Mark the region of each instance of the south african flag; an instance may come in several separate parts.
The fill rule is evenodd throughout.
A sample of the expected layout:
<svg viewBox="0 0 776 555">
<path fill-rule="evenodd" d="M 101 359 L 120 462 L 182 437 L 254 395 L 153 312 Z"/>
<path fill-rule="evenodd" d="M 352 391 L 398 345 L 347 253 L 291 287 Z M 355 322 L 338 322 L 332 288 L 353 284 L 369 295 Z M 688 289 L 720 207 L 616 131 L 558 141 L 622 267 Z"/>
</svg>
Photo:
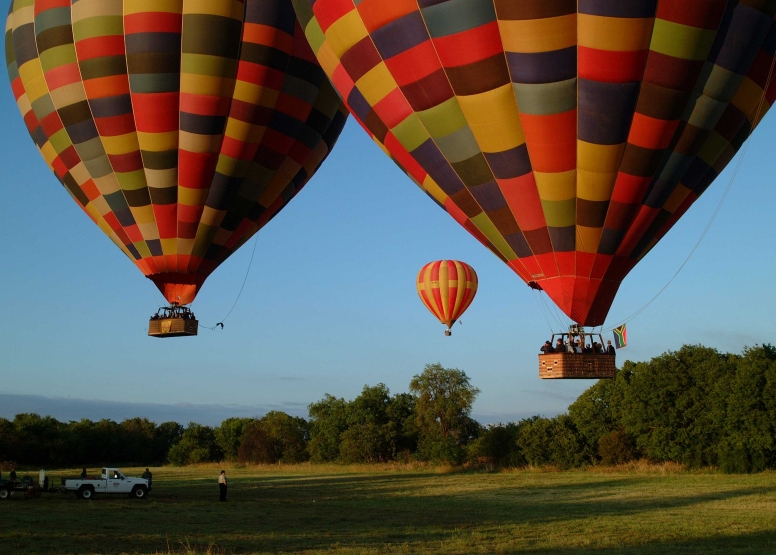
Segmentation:
<svg viewBox="0 0 776 555">
<path fill-rule="evenodd" d="M 627 335 L 626 326 L 624 323 L 623 325 L 613 329 L 614 342 L 616 349 L 626 347 L 627 343 Z"/>
</svg>

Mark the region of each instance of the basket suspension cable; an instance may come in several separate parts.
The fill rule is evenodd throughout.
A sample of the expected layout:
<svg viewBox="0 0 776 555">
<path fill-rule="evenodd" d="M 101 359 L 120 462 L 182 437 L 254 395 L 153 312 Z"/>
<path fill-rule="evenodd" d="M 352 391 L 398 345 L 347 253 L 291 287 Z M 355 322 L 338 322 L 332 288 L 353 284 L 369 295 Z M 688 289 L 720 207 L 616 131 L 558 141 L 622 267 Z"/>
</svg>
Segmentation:
<svg viewBox="0 0 776 555">
<path fill-rule="evenodd" d="M 771 85 L 774 69 L 776 66 L 776 55 L 774 55 L 758 106 L 752 124 L 742 147 L 738 159 L 725 190 L 710 219 L 695 245 L 677 270 L 664 286 L 644 305 L 638 310 L 626 318 L 620 321 L 618 325 L 601 331 L 601 333 L 610 331 L 633 320 L 648 308 L 663 293 L 679 274 L 689 261 L 698 248 L 710 229 L 717 217 L 734 183 L 750 145 L 750 138 L 759 122 L 763 106 L 766 98 L 767 92 Z"/>
<path fill-rule="evenodd" d="M 553 333 L 553 331 L 552 326 L 542 305 L 535 295 L 533 295 L 534 299 L 547 324 L 551 334 Z M 534 293 L 538 293 L 539 292 L 534 290 Z"/>
<path fill-rule="evenodd" d="M 245 276 L 236 298 L 230 309 L 224 317 L 212 327 L 204 326 L 199 326 L 213 331 L 219 327 L 223 330 L 225 320 L 228 318 L 236 306 L 240 298 L 246 284 L 253 263 L 258 241 L 258 233 L 255 233 L 254 243 L 249 263 L 246 271 Z"/>
</svg>

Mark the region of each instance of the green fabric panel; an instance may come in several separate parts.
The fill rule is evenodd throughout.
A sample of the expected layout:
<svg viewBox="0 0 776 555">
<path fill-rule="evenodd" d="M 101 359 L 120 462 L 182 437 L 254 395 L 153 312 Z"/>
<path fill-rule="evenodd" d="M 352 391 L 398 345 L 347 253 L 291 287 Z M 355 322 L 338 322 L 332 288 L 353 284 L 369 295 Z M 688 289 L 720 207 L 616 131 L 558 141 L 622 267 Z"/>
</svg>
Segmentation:
<svg viewBox="0 0 776 555">
<path fill-rule="evenodd" d="M 326 39 L 323 31 L 316 18 L 312 18 L 309 23 L 305 28 L 305 35 L 311 47 L 316 54 L 319 51 Z"/>
<path fill-rule="evenodd" d="M 650 50 L 681 59 L 699 61 L 707 58 L 716 36 L 716 30 L 709 30 L 692 27 L 657 18 L 654 23 L 652 38 L 650 46 Z"/>
<path fill-rule="evenodd" d="M 711 167 L 715 164 L 718 158 L 729 145 L 730 147 L 730 142 L 718 133 L 716 131 L 712 131 L 707 137 L 705 142 L 698 153 L 698 157 Z"/>
<path fill-rule="evenodd" d="M 93 17 L 80 20 L 73 24 L 73 33 L 75 41 L 102 36 L 123 35 L 123 18 L 118 16 L 103 16 L 99 17 Z"/>
<path fill-rule="evenodd" d="M 510 260 L 516 259 L 518 257 L 485 213 L 483 212 L 470 219 L 472 222 L 486 237 L 503 256 Z"/>
<path fill-rule="evenodd" d="M 139 242 L 133 243 L 134 246 L 140 254 L 142 258 L 147 258 L 151 256 L 150 250 L 145 241 L 141 241 Z"/>
<path fill-rule="evenodd" d="M 479 147 L 473 134 L 469 127 L 464 127 L 444 137 L 440 137 L 433 139 L 443 154 L 450 162 L 454 163 L 469 159 L 481 152 Z"/>
<path fill-rule="evenodd" d="M 519 111 L 529 115 L 551 115 L 558 114 L 575 109 L 577 105 L 577 78 L 544 84 L 527 84 L 513 83 L 513 88 Z"/>
<path fill-rule="evenodd" d="M 546 221 L 548 227 L 567 227 L 575 225 L 576 217 L 576 199 L 570 199 L 559 201 L 541 200 L 542 206 Z"/>
<path fill-rule="evenodd" d="M 122 189 L 133 190 L 143 189 L 147 187 L 144 170 L 140 169 L 132 172 L 122 173 L 116 172 L 116 176 Z"/>
<path fill-rule="evenodd" d="M 84 160 L 83 162 L 92 178 L 96 179 L 107 175 L 113 172 L 113 169 L 109 161 L 105 155 L 91 160 Z"/>
<path fill-rule="evenodd" d="M 310 22 L 315 20 L 315 19 L 311 4 L 306 0 L 292 0 L 292 4 L 294 8 L 297 17 L 301 26 L 305 31 L 306 36 L 307 34 L 307 27 Z M 308 41 L 312 46 L 312 43 L 308 35 Z M 313 47 L 314 52 L 318 50 Z"/>
<path fill-rule="evenodd" d="M 416 114 L 411 114 L 403 121 L 394 127 L 392 131 L 394 135 L 403 147 L 410 153 L 426 141 L 431 138 Z"/>
<path fill-rule="evenodd" d="M 48 94 L 44 94 L 33 102 L 31 103 L 33 111 L 39 121 L 55 111 L 55 108 L 51 99 Z"/>
<path fill-rule="evenodd" d="M 40 54 L 40 61 L 44 72 L 48 72 L 52 69 L 66 65 L 77 63 L 77 59 L 75 50 L 73 44 L 68 44 L 46 50 Z"/>
<path fill-rule="evenodd" d="M 55 27 L 64 26 L 70 26 L 71 20 L 70 16 L 71 10 L 69 7 L 63 7 L 48 9 L 35 16 L 35 33 L 38 35 L 47 30 Z"/>
<path fill-rule="evenodd" d="M 456 98 L 452 97 L 444 102 L 427 110 L 417 112 L 417 115 L 432 138 L 441 137 L 446 136 L 468 125 L 465 117 Z"/>
<path fill-rule="evenodd" d="M 237 60 L 209 55 L 199 54 L 184 53 L 181 58 L 181 73 L 185 73 L 233 79 L 235 77 L 237 66 Z"/>
<path fill-rule="evenodd" d="M 106 156 L 100 137 L 98 136 L 79 144 L 76 148 L 80 158 L 85 162 L 101 158 Z"/>
<path fill-rule="evenodd" d="M 704 67 L 704 72 L 699 80 L 703 85 L 703 94 L 717 100 L 728 102 L 733 98 L 745 76 L 732 72 L 717 65 L 711 66 L 710 64 Z M 705 71 L 708 67 L 710 71 L 707 74 Z"/>
<path fill-rule="evenodd" d="M 151 74 L 129 74 L 130 86 L 133 93 L 176 92 L 180 90 L 180 74 L 176 73 L 155 73 Z"/>
<path fill-rule="evenodd" d="M 431 37 L 441 37 L 456 34 L 495 21 L 496 17 L 494 2 L 488 0 L 450 0 L 420 9 Z"/>
<path fill-rule="evenodd" d="M 72 143 L 64 127 L 49 137 L 49 141 L 52 145 L 57 153 L 60 153 L 72 145 Z"/>
<path fill-rule="evenodd" d="M 716 125 L 730 102 L 726 101 L 719 101 L 702 95 L 696 102 L 692 113 L 687 122 L 701 129 L 710 130 Z"/>
</svg>

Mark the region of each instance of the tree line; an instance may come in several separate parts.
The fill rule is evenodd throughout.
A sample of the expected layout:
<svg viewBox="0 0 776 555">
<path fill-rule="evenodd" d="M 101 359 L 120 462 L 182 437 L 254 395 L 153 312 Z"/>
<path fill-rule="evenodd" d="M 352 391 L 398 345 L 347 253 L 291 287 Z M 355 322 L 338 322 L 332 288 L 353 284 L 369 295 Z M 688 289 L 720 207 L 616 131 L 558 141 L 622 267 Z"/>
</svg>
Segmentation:
<svg viewBox="0 0 776 555">
<path fill-rule="evenodd" d="M 594 464 L 619 464 L 642 458 L 654 462 L 675 462 L 691 467 L 716 466 L 727 472 L 750 472 L 776 468 L 776 348 L 764 344 L 735 355 L 700 346 L 686 346 L 644 362 L 626 361 L 613 380 L 602 380 L 589 387 L 564 413 L 553 418 L 536 416 L 508 424 L 481 425 L 470 416 L 478 390 L 463 371 L 430 364 L 409 383 L 409 392 L 392 394 L 384 384 L 364 387 L 360 395 L 350 401 L 330 395 L 310 405 L 308 419 L 273 411 L 260 418 L 229 418 L 215 428 L 194 423 L 184 427 L 174 422 L 157 424 L 145 419 L 62 422 L 33 414 L 19 414 L 12 420 L 0 419 L 0 459 L 31 467 L 66 467 L 111 464 L 187 464 L 218 461 L 232 461 L 247 464 L 302 463 L 367 463 L 416 460 L 460 464 L 487 464 L 510 467 L 550 465 L 564 469 Z"/>
</svg>

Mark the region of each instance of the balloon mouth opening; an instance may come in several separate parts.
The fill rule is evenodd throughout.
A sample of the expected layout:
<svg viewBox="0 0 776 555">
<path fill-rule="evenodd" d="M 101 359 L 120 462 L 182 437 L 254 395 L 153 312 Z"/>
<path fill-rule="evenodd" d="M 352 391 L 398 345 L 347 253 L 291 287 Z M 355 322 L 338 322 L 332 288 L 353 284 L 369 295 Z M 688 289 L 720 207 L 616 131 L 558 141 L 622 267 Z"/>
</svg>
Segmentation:
<svg viewBox="0 0 776 555">
<path fill-rule="evenodd" d="M 181 306 L 191 304 L 194 300 L 206 277 L 199 274 L 188 274 L 168 272 L 147 276 L 157 287 L 170 305 L 177 305 Z"/>
</svg>

